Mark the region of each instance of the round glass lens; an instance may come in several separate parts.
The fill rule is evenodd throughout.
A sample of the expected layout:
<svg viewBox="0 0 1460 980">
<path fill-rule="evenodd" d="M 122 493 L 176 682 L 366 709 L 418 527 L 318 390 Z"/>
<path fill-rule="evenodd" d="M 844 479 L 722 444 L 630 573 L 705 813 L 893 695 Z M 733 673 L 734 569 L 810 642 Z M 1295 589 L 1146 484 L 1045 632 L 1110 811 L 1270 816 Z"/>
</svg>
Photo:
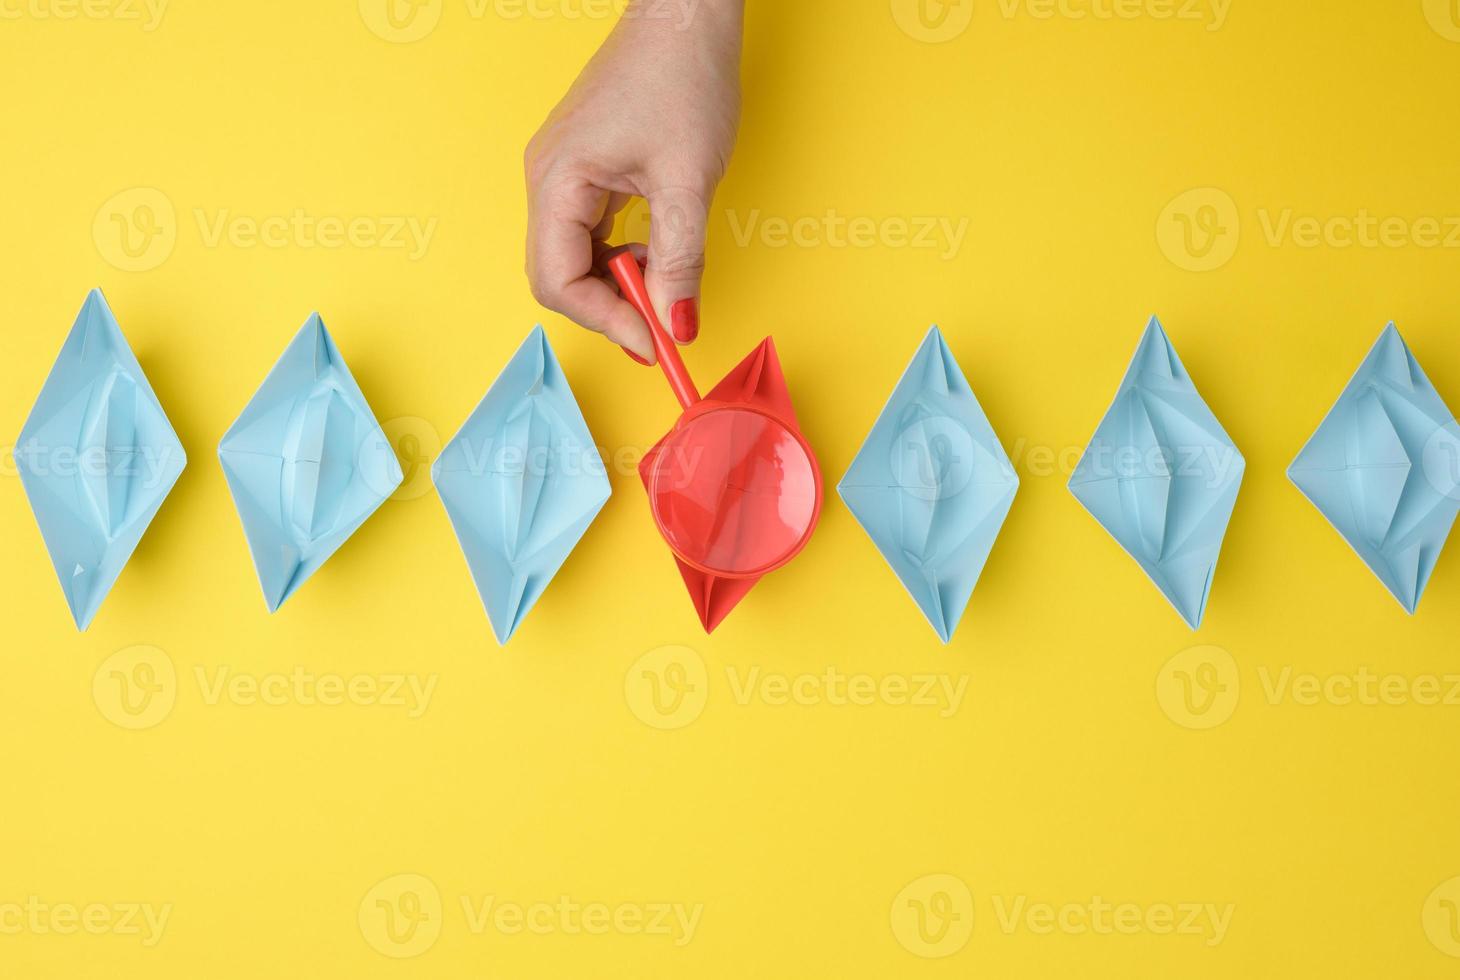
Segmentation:
<svg viewBox="0 0 1460 980">
<path fill-rule="evenodd" d="M 783 424 L 761 413 L 744 409 L 726 408 L 705 413 L 686 422 L 662 444 L 651 480 L 650 497 L 657 523 L 670 546 L 688 561 L 711 571 L 740 576 L 768 572 L 791 558 L 813 526 L 817 505 L 817 469 L 802 444 Z"/>
</svg>

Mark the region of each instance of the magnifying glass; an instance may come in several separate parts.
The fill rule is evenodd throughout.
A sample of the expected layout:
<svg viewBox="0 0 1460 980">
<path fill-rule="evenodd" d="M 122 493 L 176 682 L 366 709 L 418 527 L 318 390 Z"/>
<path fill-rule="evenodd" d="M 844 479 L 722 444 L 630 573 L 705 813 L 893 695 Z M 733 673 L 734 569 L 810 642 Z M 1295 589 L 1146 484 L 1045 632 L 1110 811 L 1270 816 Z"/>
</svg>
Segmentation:
<svg viewBox="0 0 1460 980">
<path fill-rule="evenodd" d="M 683 411 L 676 425 L 645 458 L 640 470 L 660 534 L 683 565 L 717 579 L 755 580 L 787 563 L 805 547 L 819 519 L 823 490 L 820 471 L 810 446 L 800 432 L 769 340 L 760 349 L 770 363 L 754 364 L 755 354 L 702 399 L 675 345 L 654 312 L 638 261 L 626 250 L 607 262 L 624 298 L 633 305 L 648 324 L 657 359 Z"/>
</svg>

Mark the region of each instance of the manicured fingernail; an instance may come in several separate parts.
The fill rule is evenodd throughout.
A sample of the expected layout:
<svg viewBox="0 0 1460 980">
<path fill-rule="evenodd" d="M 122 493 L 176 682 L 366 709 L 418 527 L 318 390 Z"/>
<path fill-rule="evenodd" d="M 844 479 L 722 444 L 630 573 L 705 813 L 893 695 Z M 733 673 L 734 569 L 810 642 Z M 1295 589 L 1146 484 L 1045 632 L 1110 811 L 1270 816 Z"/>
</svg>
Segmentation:
<svg viewBox="0 0 1460 980">
<path fill-rule="evenodd" d="M 621 347 L 622 350 L 634 361 L 638 364 L 644 366 L 649 366 L 650 362 L 643 358 L 627 347 Z"/>
<path fill-rule="evenodd" d="M 699 329 L 697 302 L 692 298 L 687 298 L 674 303 L 670 309 L 671 331 L 676 341 L 680 343 L 690 343 L 696 339 Z"/>
</svg>

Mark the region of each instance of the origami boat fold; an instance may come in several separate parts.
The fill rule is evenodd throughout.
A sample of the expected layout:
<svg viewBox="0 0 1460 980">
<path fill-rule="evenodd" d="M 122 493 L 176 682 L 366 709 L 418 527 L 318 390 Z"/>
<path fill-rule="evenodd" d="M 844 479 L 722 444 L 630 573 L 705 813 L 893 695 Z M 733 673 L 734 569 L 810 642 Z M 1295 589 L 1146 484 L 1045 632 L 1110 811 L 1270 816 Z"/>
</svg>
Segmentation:
<svg viewBox="0 0 1460 980">
<path fill-rule="evenodd" d="M 1219 554 L 1245 469 L 1245 460 L 1198 393 L 1159 321 L 1152 317 L 1113 402 L 1068 482 L 1070 491 L 1138 563 L 1192 629 L 1199 628 L 1207 605 Z"/>
<path fill-rule="evenodd" d="M 19 437 L 15 462 L 77 628 L 86 629 L 187 463 L 183 448 L 99 289 L 87 297 Z"/>
<path fill-rule="evenodd" d="M 746 406 L 766 413 L 783 424 L 799 431 L 799 425 L 790 396 L 785 376 L 773 340 L 767 337 L 714 387 L 702 400 L 732 406 Z M 675 555 L 675 561 L 705 631 L 711 633 L 764 576 L 732 577 L 712 574 L 692 566 Z M 652 498 L 654 492 L 652 478 L 660 455 L 676 434 L 672 430 L 646 454 L 638 467 L 641 480 Z M 715 515 L 707 514 L 707 520 L 713 520 Z"/>
<path fill-rule="evenodd" d="M 533 329 L 457 434 L 447 444 L 433 466 L 432 475 L 499 643 L 510 639 L 609 498 L 610 485 L 598 451 L 560 365 L 540 325 Z"/>
<path fill-rule="evenodd" d="M 397 488 L 404 477 L 393 451 L 317 312 L 303 325 L 219 445 L 219 456 L 245 532 L 268 609 L 273 612 L 299 588 Z"/>
<path fill-rule="evenodd" d="M 927 334 L 838 487 L 839 494 L 944 643 L 948 643 L 966 607 L 1015 497 L 1019 482 L 1012 465 L 939 329 L 935 325 Z"/>
<path fill-rule="evenodd" d="M 1320 511 L 1410 614 L 1414 613 L 1460 509 L 1460 433 L 1455 420 L 1392 323 L 1387 326 L 1340 397 L 1288 470 L 1289 478 Z"/>
</svg>

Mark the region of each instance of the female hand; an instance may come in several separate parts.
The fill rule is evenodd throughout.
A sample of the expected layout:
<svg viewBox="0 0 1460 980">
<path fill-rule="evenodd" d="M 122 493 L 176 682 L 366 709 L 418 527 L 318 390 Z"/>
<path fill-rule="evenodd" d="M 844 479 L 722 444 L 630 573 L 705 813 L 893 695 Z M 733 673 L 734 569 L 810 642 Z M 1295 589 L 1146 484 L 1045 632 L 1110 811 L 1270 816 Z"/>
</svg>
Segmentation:
<svg viewBox="0 0 1460 980">
<path fill-rule="evenodd" d="M 739 118 L 739 68 L 744 0 L 632 0 L 617 26 L 531 141 L 525 155 L 528 201 L 527 274 L 538 302 L 607 337 L 647 363 L 655 359 L 646 324 L 617 291 L 603 265 L 615 217 L 635 196 L 647 199 L 650 211 L 650 243 L 632 246 L 641 259 L 647 257 L 646 283 L 659 317 L 680 344 L 692 342 L 699 330 L 699 297 L 710 201 L 731 157 Z"/>
</svg>

